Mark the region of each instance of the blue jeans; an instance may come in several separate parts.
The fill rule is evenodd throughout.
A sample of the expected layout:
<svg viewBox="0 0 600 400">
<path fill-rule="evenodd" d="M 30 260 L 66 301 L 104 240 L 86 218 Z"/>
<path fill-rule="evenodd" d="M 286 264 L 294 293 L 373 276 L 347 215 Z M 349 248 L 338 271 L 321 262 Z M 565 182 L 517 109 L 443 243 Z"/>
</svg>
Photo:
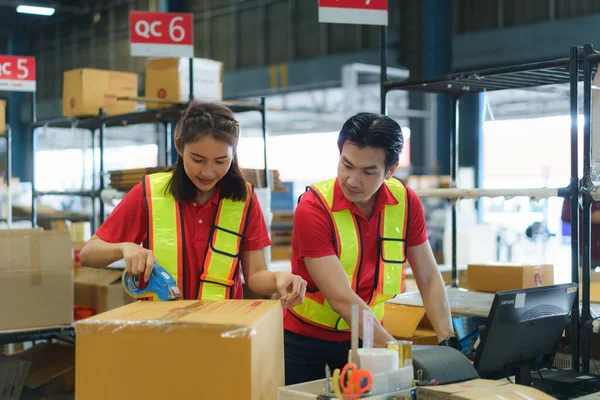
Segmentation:
<svg viewBox="0 0 600 400">
<path fill-rule="evenodd" d="M 337 368 L 342 369 L 347 362 L 348 358 L 348 353 L 351 347 L 351 341 L 335 342 L 313 338 L 297 334 L 286 330 L 284 334 L 285 368 L 285 384 L 288 385 L 306 382 L 325 378 L 325 367 L 327 363 L 332 373 Z"/>
</svg>

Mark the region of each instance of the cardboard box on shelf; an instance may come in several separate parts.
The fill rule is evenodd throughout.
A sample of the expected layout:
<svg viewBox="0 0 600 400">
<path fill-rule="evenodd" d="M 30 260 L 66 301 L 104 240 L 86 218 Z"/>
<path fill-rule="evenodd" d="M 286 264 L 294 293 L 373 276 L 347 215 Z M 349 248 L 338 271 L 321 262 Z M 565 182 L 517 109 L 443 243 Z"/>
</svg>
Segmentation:
<svg viewBox="0 0 600 400">
<path fill-rule="evenodd" d="M 74 304 L 77 306 L 84 306 L 92 308 L 95 314 L 99 314 L 122 306 L 133 302 L 135 300 L 125 292 L 122 286 L 122 278 L 123 270 L 117 269 L 98 269 L 82 267 L 76 270 L 74 281 Z"/>
<path fill-rule="evenodd" d="M 0 135 L 4 134 L 6 131 L 6 101 L 0 99 Z"/>
<path fill-rule="evenodd" d="M 422 400 L 460 400 L 483 399 L 524 399 L 541 400 L 552 399 L 554 398 L 534 388 L 502 381 L 482 379 L 473 380 L 454 384 L 435 386 L 422 387 L 418 389 L 417 395 L 417 399 Z"/>
<path fill-rule="evenodd" d="M 491 263 L 487 264 L 468 264 L 468 278 L 467 287 L 469 291 L 494 292 L 552 285 L 554 284 L 554 272 L 553 265 L 549 264 L 542 265 L 507 263 Z"/>
<path fill-rule="evenodd" d="M 175 101 L 189 101 L 189 58 L 156 58 L 147 60 L 145 82 L 145 98 L 152 99 L 170 100 Z M 194 98 L 209 101 L 222 101 L 223 62 L 209 59 L 195 58 L 193 64 Z M 172 104 L 165 103 L 147 102 L 147 108 L 167 107 Z"/>
<path fill-rule="evenodd" d="M 12 330 L 45 327 L 69 324 L 73 322 L 73 275 L 72 244 L 69 232 L 44 231 L 40 229 L 17 229 L 15 230 L 0 230 L 0 302 L 2 309 L 0 316 L 0 330 Z"/>
<path fill-rule="evenodd" d="M 384 329 L 397 339 L 410 340 L 417 345 L 437 345 L 439 342 L 436 334 L 427 316 L 423 307 L 416 307 L 390 303 L 385 303 L 385 310 L 383 322 Z"/>
<path fill-rule="evenodd" d="M 131 113 L 136 111 L 136 101 L 117 100 L 118 97 L 138 97 L 138 75 L 134 73 L 84 68 L 63 72 L 63 117 L 74 117 L 97 116 L 101 107 L 107 115 Z"/>
<path fill-rule="evenodd" d="M 11 358 L 17 358 L 31 363 L 31 368 L 24 383 L 24 395 L 36 398 L 52 398 L 74 392 L 75 378 L 75 348 L 73 345 L 56 342 L 54 343 L 42 343 L 34 346 L 25 351 L 15 355 Z"/>
<path fill-rule="evenodd" d="M 283 323 L 281 303 L 275 300 L 235 300 L 205 301 L 183 300 L 174 302 L 140 301 L 76 322 L 76 398 L 95 399 L 122 398 L 171 398 L 276 399 L 278 388 L 284 385 Z M 159 381 L 166 384 L 139 384 Z M 235 365 L 231 364 L 235 355 Z"/>
</svg>

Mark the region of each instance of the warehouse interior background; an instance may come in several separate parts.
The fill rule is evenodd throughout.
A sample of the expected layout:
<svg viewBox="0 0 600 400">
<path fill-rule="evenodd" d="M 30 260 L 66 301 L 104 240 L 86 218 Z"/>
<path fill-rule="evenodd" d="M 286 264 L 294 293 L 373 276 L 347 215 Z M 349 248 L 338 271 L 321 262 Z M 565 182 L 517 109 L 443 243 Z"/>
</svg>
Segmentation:
<svg viewBox="0 0 600 400">
<path fill-rule="evenodd" d="M 379 79 L 380 35 L 377 26 L 318 23 L 318 2 L 306 0 L 119 0 L 93 1 L 59 0 L 43 2 L 57 9 L 50 17 L 17 14 L 14 1 L 0 1 L 0 54 L 29 55 L 37 57 L 36 113 L 38 121 L 61 117 L 64 71 L 84 67 L 137 73 L 139 78 L 139 96 L 143 96 L 146 58 L 130 56 L 128 13 L 133 10 L 184 12 L 194 13 L 195 56 L 223 62 L 223 100 L 266 98 L 267 156 L 269 169 L 277 170 L 285 191 L 271 194 L 270 212 L 291 212 L 306 184 L 335 175 L 337 162 L 336 136 L 345 118 L 359 111 L 380 111 Z M 415 80 L 436 78 L 454 72 L 565 57 L 568 47 L 600 37 L 600 3 L 594 1 L 544 0 L 519 1 L 515 0 L 389 0 L 388 53 L 390 78 Z M 569 94 L 567 85 L 553 85 L 523 90 L 500 91 L 467 96 L 461 103 L 460 161 L 459 186 L 491 188 L 562 187 L 569 184 L 569 161 L 566 149 L 569 143 Z M 462 264 L 479 260 L 553 262 L 558 282 L 570 279 L 569 228 L 561 220 L 562 199 L 488 198 L 459 202 L 458 261 Z M 35 173 L 35 191 L 83 191 L 98 181 L 98 148 L 91 154 L 92 135 L 86 130 L 74 128 L 36 128 L 36 149 L 33 151 L 31 93 L 0 92 L 0 98 L 7 100 L 7 123 L 12 127 L 13 186 L 13 226 L 30 226 L 32 179 Z M 388 113 L 402 124 L 407 144 L 397 175 L 415 186 L 443 185 L 450 168 L 449 101 L 439 96 L 396 91 L 388 94 Z M 104 171 L 149 167 L 165 164 L 160 123 L 106 128 Z M 264 169 L 261 121 L 259 113 L 239 113 L 242 134 L 239 149 L 242 168 Z M 423 198 L 432 245 L 441 264 L 448 264 L 448 201 Z M 82 196 L 52 196 L 36 198 L 37 205 L 59 213 L 76 214 L 81 220 L 93 218 L 90 199 Z M 487 237 L 486 245 L 473 246 L 474 237 Z M 105 199 L 108 213 L 119 199 Z M 7 150 L 5 142 L 0 141 L 0 159 Z M 6 166 L 0 161 L 0 173 L 6 180 Z M 6 199 L 6 191 L 0 190 L 0 199 Z"/>
</svg>

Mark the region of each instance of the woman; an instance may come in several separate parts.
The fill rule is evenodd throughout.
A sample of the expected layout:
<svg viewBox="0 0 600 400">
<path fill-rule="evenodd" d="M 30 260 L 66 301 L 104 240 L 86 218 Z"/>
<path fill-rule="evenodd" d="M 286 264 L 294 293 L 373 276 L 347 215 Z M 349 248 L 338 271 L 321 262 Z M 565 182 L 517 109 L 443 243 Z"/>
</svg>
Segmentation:
<svg viewBox="0 0 600 400">
<path fill-rule="evenodd" d="M 176 164 L 169 171 L 148 175 L 127 194 L 81 251 L 80 258 L 82 265 L 97 268 L 103 268 L 120 259 L 125 259 L 127 271 L 142 276 L 147 282 L 155 261 L 167 270 L 177 282 L 184 299 L 241 299 L 243 295 L 239 264 L 241 265 L 246 284 L 252 292 L 262 295 L 280 294 L 284 308 L 291 308 L 303 302 L 306 286 L 305 280 L 288 272 L 272 272 L 267 270 L 263 249 L 271 244 L 262 212 L 256 194 L 245 180 L 238 164 L 236 149 L 239 137 L 239 126 L 231 110 L 222 105 L 207 103 L 191 103 L 175 128 L 175 144 L 179 155 Z"/>
</svg>

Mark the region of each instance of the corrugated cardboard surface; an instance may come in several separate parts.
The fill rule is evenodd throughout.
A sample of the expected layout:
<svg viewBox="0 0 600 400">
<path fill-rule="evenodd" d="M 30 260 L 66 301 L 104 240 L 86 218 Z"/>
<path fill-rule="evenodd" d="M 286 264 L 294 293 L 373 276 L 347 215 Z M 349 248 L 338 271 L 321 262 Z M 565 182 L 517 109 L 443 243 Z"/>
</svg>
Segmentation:
<svg viewBox="0 0 600 400">
<path fill-rule="evenodd" d="M 0 330 L 12 330 L 69 324 L 73 322 L 73 277 L 72 246 L 69 232 L 60 232 L 24 229 L 22 230 L 0 230 L 0 301 L 2 308 L 0 315 Z"/>
<path fill-rule="evenodd" d="M 417 393 L 418 400 L 433 400 L 488 399 L 496 399 L 515 400 L 529 399 L 541 400 L 552 399 L 554 398 L 538 390 L 533 388 L 501 381 L 481 379 L 478 379 L 455 384 L 425 387 L 420 388 Z"/>
<path fill-rule="evenodd" d="M 384 328 L 393 336 L 398 339 L 412 340 L 414 344 L 425 345 L 438 345 L 437 335 L 433 329 L 431 323 L 427 317 L 423 307 L 416 307 L 389 303 L 385 303 L 385 311 L 383 323 Z"/>
<path fill-rule="evenodd" d="M 41 396 L 57 396 L 74 391 L 75 379 L 75 347 L 71 345 L 58 343 L 43 343 L 34 346 L 26 351 L 13 356 L 14 357 L 31 362 L 31 368 L 25 382 L 25 387 L 34 393 Z"/>
<path fill-rule="evenodd" d="M 225 300 L 221 301 L 187 301 L 165 302 L 145 301 L 133 303 L 81 321 L 76 323 L 76 397 L 88 399 L 129 398 L 158 399 L 173 398 L 276 399 L 277 388 L 284 385 L 283 336 L 282 306 L 275 300 Z"/>
<path fill-rule="evenodd" d="M 6 101 L 4 100 L 0 100 L 0 135 L 4 134 L 6 130 Z"/>
<path fill-rule="evenodd" d="M 134 73 L 83 68 L 63 72 L 63 116 L 67 117 L 86 116 L 97 116 L 101 107 L 107 115 L 131 113 L 136 111 L 136 101 L 129 101 L 117 100 L 118 97 L 138 97 L 138 75 Z"/>
<path fill-rule="evenodd" d="M 547 264 L 542 265 L 520 264 L 492 263 L 488 264 L 468 264 L 468 279 L 467 288 L 472 291 L 489 292 L 496 292 L 506 290 L 511 290 L 541 286 L 554 285 L 554 276 L 553 265 Z"/>
<path fill-rule="evenodd" d="M 75 273 L 75 283 L 74 287 L 75 305 L 91 307 L 95 313 L 102 313 L 122 306 L 131 303 L 135 300 L 128 295 L 123 289 L 121 281 L 123 271 L 116 269 L 96 269 L 83 267 L 77 269 Z"/>
<path fill-rule="evenodd" d="M 148 60 L 146 65 L 145 88 L 145 98 L 179 101 L 187 101 L 189 97 L 189 58 L 157 58 Z M 207 59 L 194 58 L 194 98 L 209 101 L 222 101 L 223 64 L 219 61 Z M 166 107 L 170 104 L 147 102 L 147 108 Z"/>
</svg>

